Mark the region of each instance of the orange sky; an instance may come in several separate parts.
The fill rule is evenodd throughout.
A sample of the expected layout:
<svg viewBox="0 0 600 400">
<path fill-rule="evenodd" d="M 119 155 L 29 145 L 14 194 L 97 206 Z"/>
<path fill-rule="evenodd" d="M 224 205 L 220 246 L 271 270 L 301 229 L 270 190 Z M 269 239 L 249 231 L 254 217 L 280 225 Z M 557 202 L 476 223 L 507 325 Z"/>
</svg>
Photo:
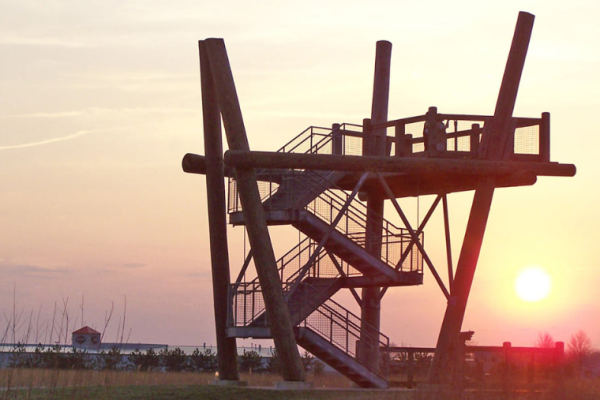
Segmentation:
<svg viewBox="0 0 600 400">
<path fill-rule="evenodd" d="M 383 38 L 393 43 L 390 119 L 422 114 L 432 105 L 447 113 L 492 114 L 518 11 L 524 10 L 537 15 L 514 115 L 536 117 L 546 110 L 552 113 L 551 159 L 578 165 L 576 178 L 540 178 L 534 187 L 497 190 L 464 327 L 476 331 L 474 340 L 481 344 L 533 344 L 539 332 L 546 331 L 562 341 L 581 328 L 600 347 L 599 248 L 596 243 L 599 219 L 596 204 L 598 168 L 594 161 L 599 144 L 595 118 L 599 105 L 600 28 L 596 20 L 600 6 L 583 0 L 569 2 L 547 1 L 508 1 L 496 4 L 472 1 L 440 1 L 304 2 L 282 5 L 277 1 L 242 2 L 174 1 L 35 2 L 7 0 L 0 11 L 0 207 L 0 302 L 3 311 L 2 330 L 13 311 L 13 289 L 23 325 L 41 309 L 40 325 L 51 320 L 55 302 L 61 311 L 67 299 L 71 323 L 81 325 L 81 296 L 85 296 L 84 323 L 102 329 L 106 310 L 115 302 L 115 320 L 122 315 L 125 295 L 130 341 L 182 344 L 214 343 L 204 177 L 183 174 L 179 163 L 186 152 L 203 153 L 197 39 L 225 37 L 252 149 L 274 150 L 310 125 L 329 126 L 335 122 L 359 123 L 369 115 L 375 42 Z M 443 295 L 428 272 L 423 286 L 390 290 L 383 301 L 382 330 L 397 344 L 434 346 L 445 305 Z M 548 270 L 555 284 L 550 298 L 535 304 L 518 301 L 512 288 L 519 269 L 536 264 Z M 450 196 L 454 256 L 458 255 L 471 193 Z M 436 216 L 425 233 L 427 250 L 445 269 L 440 215 Z M 231 229 L 232 268 L 236 274 L 242 262 L 242 228 Z M 296 231 L 277 228 L 276 254 L 287 251 L 297 237 Z M 108 340 L 116 339 L 117 322 L 113 321 L 107 333 Z M 416 199 L 406 199 L 402 203 L 415 210 Z M 431 199 L 422 198 L 421 215 Z"/>
</svg>

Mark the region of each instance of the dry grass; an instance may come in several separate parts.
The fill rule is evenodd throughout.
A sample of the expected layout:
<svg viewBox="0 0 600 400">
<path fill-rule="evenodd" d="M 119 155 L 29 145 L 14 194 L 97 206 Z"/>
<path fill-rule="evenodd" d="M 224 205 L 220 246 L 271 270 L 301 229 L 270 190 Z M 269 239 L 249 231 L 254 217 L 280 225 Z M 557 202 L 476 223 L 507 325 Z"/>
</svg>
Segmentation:
<svg viewBox="0 0 600 400">
<path fill-rule="evenodd" d="M 272 390 L 276 381 L 281 381 L 281 376 L 266 374 L 242 374 L 241 378 L 253 387 L 261 387 L 266 389 L 249 389 L 216 387 L 207 384 L 214 378 L 214 374 L 202 373 L 167 373 L 163 372 L 66 370 L 0 369 L 0 376 L 0 399 L 61 399 L 65 398 L 80 399 L 144 399 L 149 398 L 164 400 L 185 398 L 192 399 L 277 399 L 378 400 L 415 400 L 450 399 L 449 395 L 442 389 L 413 391 L 409 390 L 347 390 L 352 388 L 352 383 L 344 377 L 337 374 L 326 373 L 316 376 L 309 374 L 308 380 L 314 383 L 315 389 L 340 389 L 339 391 L 323 390 L 316 390 L 305 392 L 282 392 Z M 600 400 L 600 379 L 595 380 L 570 380 L 561 387 L 551 385 L 541 390 L 525 391 L 501 390 L 479 391 L 467 391 L 457 398 L 464 400 L 502 400 L 506 399 L 525 400 Z"/>
<path fill-rule="evenodd" d="M 201 385 L 210 383 L 215 377 L 213 373 L 179 372 L 107 371 L 79 370 L 32 369 L 0 369 L 0 387 L 9 388 L 41 388 L 64 387 L 108 386 L 149 385 Z M 317 376 L 310 374 L 307 380 L 313 383 L 316 388 L 352 388 L 352 382 L 339 374 L 325 373 Z M 241 374 L 241 380 L 247 381 L 250 386 L 259 387 L 273 387 L 276 381 L 282 381 L 280 375 L 266 374 Z"/>
</svg>

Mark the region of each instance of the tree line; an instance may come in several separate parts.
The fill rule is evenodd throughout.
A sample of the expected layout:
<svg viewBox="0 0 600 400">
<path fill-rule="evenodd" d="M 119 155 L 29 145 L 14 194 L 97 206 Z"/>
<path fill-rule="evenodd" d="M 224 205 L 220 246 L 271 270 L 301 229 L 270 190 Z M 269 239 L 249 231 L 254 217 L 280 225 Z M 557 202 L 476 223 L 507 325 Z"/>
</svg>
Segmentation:
<svg viewBox="0 0 600 400">
<path fill-rule="evenodd" d="M 218 368 L 217 354 L 210 349 L 202 349 L 196 348 L 191 355 L 186 354 L 183 350 L 178 347 L 172 349 L 164 348 L 158 351 L 151 348 L 143 352 L 137 349 L 128 354 L 124 354 L 119 347 L 114 347 L 109 350 L 98 353 L 89 353 L 84 349 L 72 348 L 68 350 L 58 345 L 48 348 L 39 345 L 33 352 L 27 352 L 24 344 L 17 344 L 9 354 L 7 367 L 11 368 L 44 369 L 66 369 L 123 370 L 184 372 L 216 372 Z M 275 350 L 270 357 L 263 358 L 257 351 L 245 351 L 238 358 L 240 372 L 260 372 L 275 373 L 281 370 L 279 358 Z M 306 370 L 318 374 L 323 371 L 324 365 L 307 352 L 301 357 Z"/>
</svg>

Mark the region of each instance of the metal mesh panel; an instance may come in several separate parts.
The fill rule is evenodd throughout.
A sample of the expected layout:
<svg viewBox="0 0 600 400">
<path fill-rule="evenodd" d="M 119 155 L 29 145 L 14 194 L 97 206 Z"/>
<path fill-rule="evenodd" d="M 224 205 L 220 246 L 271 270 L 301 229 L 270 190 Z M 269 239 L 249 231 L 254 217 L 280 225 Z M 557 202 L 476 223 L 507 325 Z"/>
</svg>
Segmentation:
<svg viewBox="0 0 600 400">
<path fill-rule="evenodd" d="M 238 285 L 230 285 L 230 300 L 231 309 L 230 324 L 234 326 L 246 326 L 253 322 L 257 316 L 263 313 L 265 309 L 264 304 L 264 300 L 258 284 L 254 282 L 242 283 Z"/>
<path fill-rule="evenodd" d="M 364 339 L 364 343 L 373 343 L 380 348 L 384 348 L 389 347 L 389 338 L 379 332 L 375 328 L 361 323 L 360 317 L 355 315 L 334 301 L 328 300 L 307 318 L 302 324 L 303 325 L 310 328 L 339 349 L 353 357 L 357 357 L 357 343 L 361 338 Z M 366 367 L 370 369 L 370 365 L 362 364 Z M 361 326 L 365 329 L 361 333 Z M 359 358 L 357 361 L 362 362 Z"/>
<path fill-rule="evenodd" d="M 349 136 L 344 136 L 344 155 L 354 155 L 358 156 L 362 155 L 362 144 L 363 140 L 361 137 Z"/>
<path fill-rule="evenodd" d="M 361 322 L 360 318 L 332 300 L 328 300 L 322 304 L 303 321 L 301 325 L 309 328 L 332 344 L 352 357 L 356 357 L 357 353 L 356 344 L 362 335 L 366 342 L 374 343 L 379 347 L 389 347 L 389 338 L 376 330 L 374 327 L 364 326 L 364 331 L 361 332 Z M 256 317 L 264 313 L 264 301 L 259 288 L 253 282 L 236 285 L 230 285 L 231 304 L 233 309 L 229 324 L 233 326 L 248 326 L 252 323 L 257 324 Z M 313 297 L 310 293 L 298 300 L 309 307 Z M 261 326 L 268 326 L 268 320 L 263 317 Z M 291 285 L 285 285 L 284 291 L 288 291 Z M 296 304 L 297 308 L 302 304 Z"/>
<path fill-rule="evenodd" d="M 471 150 L 470 141 L 470 136 L 464 136 L 456 139 L 453 144 L 456 144 L 457 148 L 453 150 L 458 151 L 469 151 Z"/>
<path fill-rule="evenodd" d="M 424 121 L 420 121 L 418 122 L 407 124 L 405 126 L 405 133 L 407 134 L 411 134 L 414 140 L 414 138 L 423 137 L 424 125 Z"/>
<path fill-rule="evenodd" d="M 535 155 L 539 154 L 539 125 L 527 126 L 529 127 L 518 128 L 515 130 L 514 139 L 514 154 L 531 154 Z"/>
</svg>

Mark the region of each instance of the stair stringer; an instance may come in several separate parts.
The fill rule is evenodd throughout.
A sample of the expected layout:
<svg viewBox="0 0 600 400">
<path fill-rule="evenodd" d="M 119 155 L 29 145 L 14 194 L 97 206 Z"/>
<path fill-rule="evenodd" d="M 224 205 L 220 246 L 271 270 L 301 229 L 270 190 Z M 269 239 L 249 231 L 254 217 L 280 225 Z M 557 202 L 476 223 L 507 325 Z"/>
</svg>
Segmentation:
<svg viewBox="0 0 600 400">
<path fill-rule="evenodd" d="M 297 327 L 295 331 L 297 343 L 299 345 L 342 374 L 350 379 L 361 387 L 386 389 L 389 385 L 386 379 L 371 371 L 351 356 L 330 343 L 311 329 L 307 327 Z"/>
<path fill-rule="evenodd" d="M 290 298 L 286 298 L 286 303 L 288 307 L 293 327 L 297 325 L 303 321 L 319 307 L 337 293 L 343 286 L 341 278 L 315 278 L 309 277 L 299 284 L 299 286 Z M 261 312 L 249 326 L 267 326 L 266 312 Z M 317 283 L 325 281 L 331 282 L 323 289 L 317 289 L 311 281 Z"/>
<path fill-rule="evenodd" d="M 368 275 L 380 275 L 395 281 L 401 278 L 401 274 L 386 263 L 371 254 L 365 249 L 353 241 L 343 234 L 334 229 L 331 233 L 327 241 L 324 246 L 329 252 L 336 255 L 362 273 Z M 299 218 L 291 225 L 317 242 L 320 242 L 331 229 L 330 225 L 323 221 L 317 216 L 306 210 L 298 212 Z"/>
<path fill-rule="evenodd" d="M 348 174 L 345 172 L 329 171 L 304 170 L 284 177 L 277 191 L 271 196 L 263 202 L 263 207 L 267 210 L 275 210 L 302 209 L 328 189 L 330 189 L 341 179 Z"/>
</svg>

